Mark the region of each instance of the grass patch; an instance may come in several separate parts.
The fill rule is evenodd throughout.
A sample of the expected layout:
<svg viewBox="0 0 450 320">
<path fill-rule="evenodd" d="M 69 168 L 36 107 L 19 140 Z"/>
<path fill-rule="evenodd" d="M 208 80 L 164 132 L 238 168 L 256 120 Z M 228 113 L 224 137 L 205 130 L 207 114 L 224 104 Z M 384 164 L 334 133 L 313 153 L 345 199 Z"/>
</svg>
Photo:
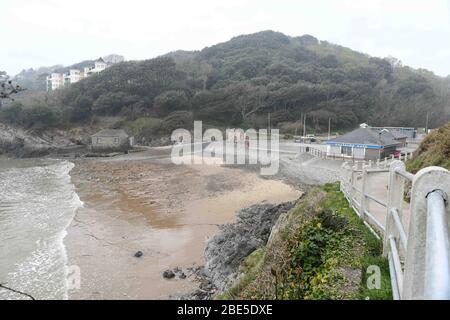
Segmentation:
<svg viewBox="0 0 450 320">
<path fill-rule="evenodd" d="M 265 250 L 262 248 L 251 253 L 245 260 L 240 267 L 240 272 L 246 275 L 233 286 L 226 291 L 222 294 L 217 296 L 216 299 L 221 300 L 229 300 L 238 299 L 241 291 L 246 287 L 253 281 L 255 281 L 257 274 L 256 272 L 261 268 L 264 260 Z"/>
</svg>

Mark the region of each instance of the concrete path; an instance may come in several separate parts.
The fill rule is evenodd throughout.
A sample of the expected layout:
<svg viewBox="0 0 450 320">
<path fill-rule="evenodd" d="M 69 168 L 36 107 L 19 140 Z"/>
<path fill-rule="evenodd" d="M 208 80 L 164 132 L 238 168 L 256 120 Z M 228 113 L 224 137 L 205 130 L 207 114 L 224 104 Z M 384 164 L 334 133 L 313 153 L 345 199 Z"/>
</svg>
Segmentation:
<svg viewBox="0 0 450 320">
<path fill-rule="evenodd" d="M 387 204 L 388 198 L 388 187 L 389 173 L 384 172 L 380 173 L 371 173 L 370 183 L 366 187 L 366 193 L 378 199 Z M 384 226 L 386 225 L 386 221 L 387 209 L 383 206 L 368 198 L 366 207 L 368 212 L 369 212 Z M 405 200 L 403 203 L 401 220 L 406 232 L 408 231 L 409 223 L 409 209 L 410 205 Z M 362 185 L 362 176 L 357 182 L 357 187 L 361 189 Z"/>
</svg>

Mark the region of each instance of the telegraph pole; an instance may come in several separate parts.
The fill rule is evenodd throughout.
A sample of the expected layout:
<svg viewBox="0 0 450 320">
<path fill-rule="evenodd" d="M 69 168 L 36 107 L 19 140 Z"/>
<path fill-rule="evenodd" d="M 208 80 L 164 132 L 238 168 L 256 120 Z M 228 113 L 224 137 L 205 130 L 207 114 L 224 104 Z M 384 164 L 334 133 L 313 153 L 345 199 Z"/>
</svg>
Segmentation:
<svg viewBox="0 0 450 320">
<path fill-rule="evenodd" d="M 328 140 L 330 140 L 331 130 L 331 117 L 329 117 L 328 126 Z"/>
<path fill-rule="evenodd" d="M 303 136 L 306 137 L 306 114 L 304 114 L 303 123 Z"/>
<path fill-rule="evenodd" d="M 300 122 L 302 125 L 302 131 L 300 132 L 301 136 L 303 132 L 303 114 L 302 112 L 300 118 Z"/>
<path fill-rule="evenodd" d="M 428 127 L 429 115 L 429 111 L 427 111 L 426 118 L 425 135 L 426 134 L 428 134 Z"/>
</svg>

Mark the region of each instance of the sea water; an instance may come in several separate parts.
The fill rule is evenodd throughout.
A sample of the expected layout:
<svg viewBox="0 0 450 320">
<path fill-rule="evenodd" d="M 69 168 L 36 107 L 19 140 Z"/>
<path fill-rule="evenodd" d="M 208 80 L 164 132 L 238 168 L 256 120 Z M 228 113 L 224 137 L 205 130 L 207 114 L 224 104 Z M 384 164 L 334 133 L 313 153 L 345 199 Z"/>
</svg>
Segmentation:
<svg viewBox="0 0 450 320">
<path fill-rule="evenodd" d="M 69 174 L 74 165 L 69 161 L 47 160 L 0 160 L 0 283 L 15 290 L 29 294 L 37 299 L 67 299 L 67 257 L 63 241 L 66 234 L 66 229 L 72 221 L 76 211 L 82 204 L 76 193 Z M 29 299 L 24 295 L 18 294 L 0 287 L 0 299 Z"/>
</svg>

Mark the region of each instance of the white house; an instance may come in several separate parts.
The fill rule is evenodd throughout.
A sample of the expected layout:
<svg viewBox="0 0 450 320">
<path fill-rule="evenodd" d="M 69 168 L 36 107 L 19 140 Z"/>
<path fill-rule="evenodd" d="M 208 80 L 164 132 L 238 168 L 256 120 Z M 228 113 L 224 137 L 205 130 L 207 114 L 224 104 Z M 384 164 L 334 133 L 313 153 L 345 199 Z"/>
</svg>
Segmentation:
<svg viewBox="0 0 450 320">
<path fill-rule="evenodd" d="M 79 70 L 75 69 L 71 69 L 68 73 L 64 74 L 64 85 L 67 85 L 78 82 L 79 81 L 83 78 L 84 78 L 84 74 Z"/>
<path fill-rule="evenodd" d="M 105 70 L 108 66 L 108 65 L 101 57 L 94 62 L 94 66 L 90 68 L 85 68 L 84 72 L 86 77 L 93 74 L 97 74 Z"/>
<path fill-rule="evenodd" d="M 55 90 L 63 86 L 64 83 L 64 79 L 62 74 L 58 73 L 53 73 L 49 76 L 47 76 L 47 91 Z"/>
<path fill-rule="evenodd" d="M 55 90 L 63 86 L 63 85 L 67 85 L 75 83 L 91 75 L 100 73 L 110 66 L 110 65 L 105 62 L 101 57 L 95 61 L 93 66 L 89 67 L 85 67 L 83 71 L 76 69 L 70 69 L 67 73 L 63 74 L 59 73 L 53 73 L 46 78 L 47 82 L 47 91 Z"/>
</svg>

